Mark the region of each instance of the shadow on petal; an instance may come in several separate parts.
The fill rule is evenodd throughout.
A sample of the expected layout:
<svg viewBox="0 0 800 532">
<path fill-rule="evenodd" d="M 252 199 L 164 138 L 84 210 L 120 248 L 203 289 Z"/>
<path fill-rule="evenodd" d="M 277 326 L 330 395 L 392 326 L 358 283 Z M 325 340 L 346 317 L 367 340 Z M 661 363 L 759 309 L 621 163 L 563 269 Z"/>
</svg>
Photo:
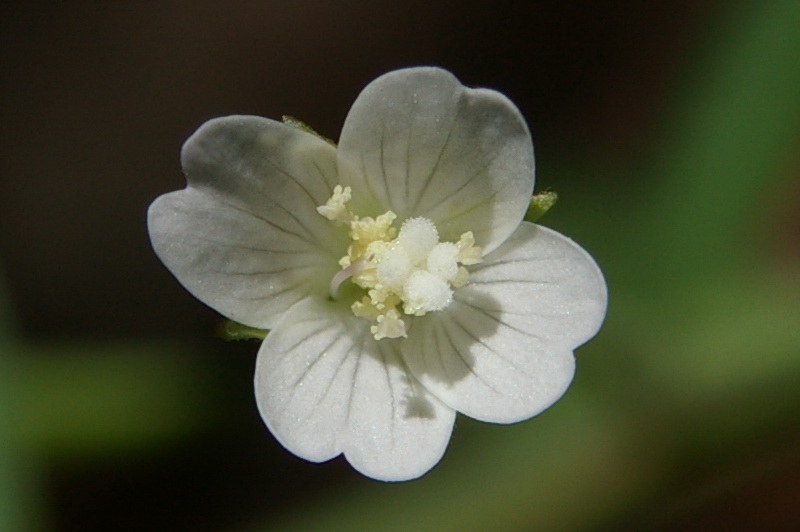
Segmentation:
<svg viewBox="0 0 800 532">
<path fill-rule="evenodd" d="M 434 419 L 436 414 L 434 406 L 423 387 L 406 369 L 407 373 L 403 380 L 407 387 L 403 394 L 402 405 L 405 410 L 403 418 L 408 419 L 413 418 Z"/>
<path fill-rule="evenodd" d="M 404 400 L 404 405 L 406 409 L 405 418 L 407 419 L 412 418 L 433 419 L 435 416 L 434 408 L 430 400 L 422 395 L 409 395 Z"/>
<path fill-rule="evenodd" d="M 362 352 L 362 356 L 368 356 L 374 359 L 386 367 L 388 372 L 395 373 L 392 369 L 396 370 L 399 377 L 394 383 L 394 387 L 401 386 L 401 390 L 393 390 L 395 397 L 399 399 L 395 406 L 403 409 L 402 418 L 407 420 L 414 419 L 424 419 L 431 420 L 436 417 L 436 408 L 432 401 L 428 391 L 417 379 L 413 374 L 400 353 L 401 345 L 409 339 L 385 339 L 377 342 L 374 349 L 366 349 Z M 362 320 L 358 317 L 354 323 L 361 325 Z"/>
<path fill-rule="evenodd" d="M 501 303 L 491 296 L 481 293 L 467 293 L 461 300 L 457 299 L 444 311 L 434 312 L 422 317 L 416 318 L 407 338 L 402 345 L 402 352 L 413 373 L 421 378 L 428 378 L 445 386 L 452 386 L 470 376 L 481 379 L 473 370 L 475 363 L 473 347 L 484 342 L 498 331 L 500 323 L 496 316 L 482 309 L 501 308 Z"/>
</svg>

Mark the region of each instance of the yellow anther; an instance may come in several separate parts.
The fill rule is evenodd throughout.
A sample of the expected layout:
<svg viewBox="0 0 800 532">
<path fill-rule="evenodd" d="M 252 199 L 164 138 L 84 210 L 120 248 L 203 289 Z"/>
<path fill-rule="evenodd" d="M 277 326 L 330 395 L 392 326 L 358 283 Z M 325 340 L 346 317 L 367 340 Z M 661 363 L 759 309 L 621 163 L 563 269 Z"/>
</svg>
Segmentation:
<svg viewBox="0 0 800 532">
<path fill-rule="evenodd" d="M 353 218 L 353 213 L 345 206 L 352 198 L 350 187 L 344 187 L 337 185 L 334 189 L 332 197 L 327 201 L 325 205 L 317 207 L 317 211 L 323 216 L 329 220 L 347 224 L 351 222 Z"/>
<path fill-rule="evenodd" d="M 366 295 L 351 305 L 351 310 L 355 316 L 373 321 L 370 331 L 376 339 L 405 337 L 409 328 L 409 318 L 401 318 L 402 314 L 418 316 L 445 309 L 452 302 L 453 290 L 467 284 L 470 275 L 464 266 L 482 262 L 482 249 L 476 246 L 472 232 L 463 233 L 457 243 L 439 242 L 438 232 L 432 220 L 420 217 L 405 220 L 399 231 L 392 225 L 397 216 L 391 210 L 376 217 L 360 218 L 346 207 L 351 198 L 350 187 L 335 186 L 333 195 L 324 206 L 318 207 L 319 213 L 332 221 L 348 224 L 351 243 L 339 263 L 342 268 L 333 279 L 331 293 L 336 298 L 338 285 L 347 278 L 366 291 Z"/>
<path fill-rule="evenodd" d="M 481 248 L 474 246 L 475 242 L 473 233 L 470 231 L 461 235 L 459 242 L 456 244 L 458 248 L 459 252 L 457 257 L 459 262 L 465 265 L 471 265 L 479 263 L 483 260 Z"/>
</svg>

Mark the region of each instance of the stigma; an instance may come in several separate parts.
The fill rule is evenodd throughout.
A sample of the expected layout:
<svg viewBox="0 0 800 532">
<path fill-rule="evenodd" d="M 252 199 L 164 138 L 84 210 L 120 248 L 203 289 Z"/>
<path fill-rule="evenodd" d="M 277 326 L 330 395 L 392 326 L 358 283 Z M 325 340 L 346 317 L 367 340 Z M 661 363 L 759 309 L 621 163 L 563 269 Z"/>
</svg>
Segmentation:
<svg viewBox="0 0 800 532">
<path fill-rule="evenodd" d="M 339 263 L 342 269 L 332 278 L 330 286 L 331 297 L 337 299 L 340 284 L 348 280 L 364 290 L 364 295 L 350 305 L 353 314 L 374 322 L 370 329 L 375 339 L 406 337 L 410 326 L 410 319 L 446 309 L 452 303 L 454 291 L 468 283 L 469 273 L 465 267 L 482 261 L 482 249 L 476 246 L 472 232 L 463 233 L 458 242 L 440 242 L 438 231 L 433 221 L 423 217 L 410 218 L 402 222 L 399 231 L 393 226 L 397 216 L 391 210 L 374 218 L 356 216 L 346 204 L 352 199 L 351 188 L 337 185 L 326 204 L 316 209 L 320 214 L 333 222 L 349 226 L 350 245 Z"/>
</svg>

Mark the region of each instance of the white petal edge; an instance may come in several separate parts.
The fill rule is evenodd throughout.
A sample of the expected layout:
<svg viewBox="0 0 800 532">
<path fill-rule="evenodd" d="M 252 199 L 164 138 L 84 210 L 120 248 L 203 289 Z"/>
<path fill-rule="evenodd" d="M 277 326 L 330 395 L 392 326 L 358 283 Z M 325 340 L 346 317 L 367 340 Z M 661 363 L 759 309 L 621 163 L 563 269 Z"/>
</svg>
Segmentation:
<svg viewBox="0 0 800 532">
<path fill-rule="evenodd" d="M 327 143 L 309 134 L 277 122 L 257 117 L 234 116 L 209 121 L 187 140 L 181 153 L 188 184 L 186 189 L 161 196 L 148 209 L 148 226 L 153 247 L 162 262 L 193 295 L 228 318 L 254 327 L 270 328 L 284 311 L 311 292 L 326 293 L 328 281 L 338 269 L 337 262 L 346 247 L 346 234 L 317 213 L 316 206 L 324 204 L 336 182 L 335 149 Z"/>
<path fill-rule="evenodd" d="M 593 259 L 574 242 L 552 230 L 525 222 L 502 246 L 486 258 L 485 262 L 472 268 L 470 284 L 456 291 L 454 303 L 445 311 L 428 315 L 415 321 L 402 351 L 411 370 L 425 387 L 451 407 L 475 419 L 501 423 L 512 423 L 533 417 L 547 408 L 562 396 L 573 378 L 575 367 L 573 350 L 597 334 L 605 315 L 607 302 L 606 282 Z"/>
<path fill-rule="evenodd" d="M 286 237 L 281 230 L 249 212 L 233 208 L 204 193 L 191 189 L 161 195 L 151 206 L 148 215 L 148 224 L 152 243 L 157 255 L 184 287 L 197 298 L 230 319 L 256 328 L 271 328 L 281 314 L 295 303 L 313 293 L 327 293 L 326 277 L 330 278 L 338 268 L 334 258 L 300 239 Z"/>
<path fill-rule="evenodd" d="M 256 399 L 260 414 L 270 431 L 285 448 L 300 457 L 313 462 L 326 461 L 342 453 L 353 467 L 364 475 L 383 481 L 402 481 L 419 477 L 432 468 L 441 458 L 447 446 L 454 422 L 455 412 L 425 391 L 404 366 L 393 341 L 376 342 L 370 333 L 368 322 L 341 311 L 341 303 L 307 299 L 293 307 L 266 338 L 258 354 L 255 377 Z"/>
<path fill-rule="evenodd" d="M 340 180 L 353 188 L 353 207 L 373 216 L 391 208 L 401 220 L 422 215 L 436 223 L 443 240 L 456 241 L 465 231 L 473 231 L 477 242 L 487 252 L 492 251 L 513 232 L 525 214 L 534 185 L 534 159 L 531 137 L 524 120 L 513 103 L 495 90 L 466 88 L 449 72 L 432 66 L 394 71 L 377 78 L 364 89 L 354 103 L 344 123 L 337 154 Z"/>
</svg>

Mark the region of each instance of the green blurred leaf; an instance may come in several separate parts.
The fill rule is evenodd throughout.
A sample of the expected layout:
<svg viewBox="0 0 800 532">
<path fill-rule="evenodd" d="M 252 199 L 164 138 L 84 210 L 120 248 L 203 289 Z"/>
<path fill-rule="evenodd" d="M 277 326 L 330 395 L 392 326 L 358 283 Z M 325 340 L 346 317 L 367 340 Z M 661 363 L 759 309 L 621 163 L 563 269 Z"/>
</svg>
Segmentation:
<svg viewBox="0 0 800 532">
<path fill-rule="evenodd" d="M 760 219 L 775 214 L 769 210 L 779 201 L 788 177 L 783 168 L 796 153 L 800 106 L 800 3 L 793 0 L 782 0 L 763 4 L 743 3 L 730 10 L 718 37 L 691 74 L 694 81 L 686 86 L 677 99 L 662 151 L 656 158 L 655 181 L 659 186 L 642 213 L 647 222 L 646 232 L 640 234 L 649 241 L 636 243 L 642 250 L 654 251 L 651 270 L 662 284 L 679 284 L 689 277 L 698 277 L 751 256 L 749 241 L 753 236 L 752 229 Z"/>
<path fill-rule="evenodd" d="M 202 387 L 191 370 L 191 359 L 188 354 L 161 344 L 74 344 L 47 343 L 27 347 L 23 363 L 17 364 L 14 377 L 15 419 L 16 436 L 22 445 L 47 453 L 83 453 L 114 452 L 141 448 L 188 434 L 206 425 L 214 410 L 209 398 L 204 396 Z"/>
<path fill-rule="evenodd" d="M 36 511 L 39 506 L 38 489 L 37 483 L 40 463 L 36 454 L 25 448 L 15 437 L 17 428 L 16 404 L 17 398 L 14 392 L 14 379 L 19 373 L 20 361 L 17 351 L 17 340 L 15 322 L 12 312 L 10 299 L 6 290 L 5 278 L 0 268 L 0 530 L 11 532 L 32 530 L 38 524 Z"/>
</svg>

